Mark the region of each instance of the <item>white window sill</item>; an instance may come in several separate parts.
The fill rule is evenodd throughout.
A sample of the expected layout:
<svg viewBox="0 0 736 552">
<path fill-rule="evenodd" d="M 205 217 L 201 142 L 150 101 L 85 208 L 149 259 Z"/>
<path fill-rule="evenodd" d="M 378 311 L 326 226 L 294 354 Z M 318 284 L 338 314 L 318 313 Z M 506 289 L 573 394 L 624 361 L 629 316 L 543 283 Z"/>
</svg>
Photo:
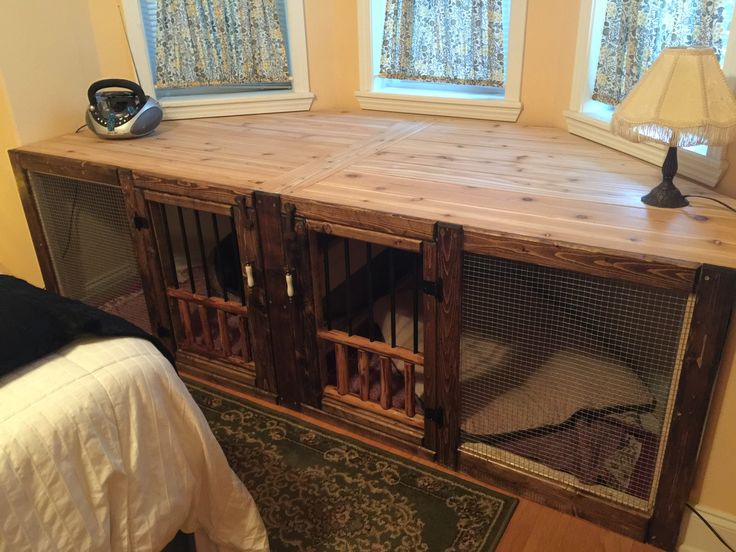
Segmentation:
<svg viewBox="0 0 736 552">
<path fill-rule="evenodd" d="M 460 117 L 515 122 L 520 114 L 522 106 L 521 102 L 504 99 L 500 96 L 480 94 L 444 93 L 442 95 L 422 93 L 413 89 L 408 93 L 403 93 L 394 88 L 391 92 L 385 91 L 359 91 L 355 94 L 362 109 L 432 115 Z"/>
<path fill-rule="evenodd" d="M 264 92 L 233 94 L 203 95 L 184 97 L 170 97 L 159 100 L 164 112 L 164 119 L 182 119 L 251 114 L 281 112 L 306 111 L 310 109 L 315 95 L 310 92 L 278 91 Z"/>
<path fill-rule="evenodd" d="M 623 152 L 661 167 L 667 150 L 667 146 L 651 143 L 634 143 L 615 135 L 610 132 L 610 123 L 603 116 L 597 117 L 590 114 L 572 111 L 566 111 L 567 130 L 571 133 Z M 712 187 L 716 186 L 728 167 L 728 161 L 724 158 L 715 158 L 682 149 L 678 150 L 678 174 L 699 183 Z"/>
</svg>

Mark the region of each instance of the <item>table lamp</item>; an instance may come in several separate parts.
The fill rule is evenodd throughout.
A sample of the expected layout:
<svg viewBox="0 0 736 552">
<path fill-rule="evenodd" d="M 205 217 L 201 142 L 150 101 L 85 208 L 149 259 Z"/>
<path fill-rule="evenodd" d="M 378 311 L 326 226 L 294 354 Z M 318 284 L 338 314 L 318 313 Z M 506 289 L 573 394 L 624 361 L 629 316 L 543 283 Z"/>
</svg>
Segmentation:
<svg viewBox="0 0 736 552">
<path fill-rule="evenodd" d="M 640 200 L 650 206 L 670 208 L 683 207 L 690 204 L 673 183 L 677 170 L 677 148 L 706 144 L 711 145 L 724 145 L 736 138 L 736 103 L 713 50 L 709 48 L 666 48 L 616 109 L 611 122 L 612 132 L 634 142 L 651 141 L 665 144 L 669 146 L 662 168 L 663 181 Z"/>
</svg>

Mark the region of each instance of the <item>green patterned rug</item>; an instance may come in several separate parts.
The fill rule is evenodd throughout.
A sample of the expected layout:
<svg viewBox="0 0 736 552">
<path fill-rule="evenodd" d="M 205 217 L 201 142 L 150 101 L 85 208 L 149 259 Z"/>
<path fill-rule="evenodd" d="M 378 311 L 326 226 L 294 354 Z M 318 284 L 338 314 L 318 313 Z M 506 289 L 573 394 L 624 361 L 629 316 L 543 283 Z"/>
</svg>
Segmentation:
<svg viewBox="0 0 736 552">
<path fill-rule="evenodd" d="M 399 552 L 442 551 L 485 552 L 494 550 L 516 506 L 517 500 L 462 480 L 287 416 L 195 386 L 190 386 L 191 393 L 202 409 L 232 467 L 253 495 L 268 530 L 272 551 L 322 551 Z"/>
</svg>

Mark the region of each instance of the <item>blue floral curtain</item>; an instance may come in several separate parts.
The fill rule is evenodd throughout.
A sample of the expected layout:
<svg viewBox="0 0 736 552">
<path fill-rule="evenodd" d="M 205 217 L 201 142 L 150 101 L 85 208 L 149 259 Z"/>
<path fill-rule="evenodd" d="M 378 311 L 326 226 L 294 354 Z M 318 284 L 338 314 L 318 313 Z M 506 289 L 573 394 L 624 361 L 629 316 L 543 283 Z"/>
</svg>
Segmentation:
<svg viewBox="0 0 736 552">
<path fill-rule="evenodd" d="M 289 79 L 287 58 L 282 27 L 274 0 L 158 0 L 156 23 L 156 87 L 164 89 L 263 83 L 283 83 Z"/>
<path fill-rule="evenodd" d="M 386 78 L 502 87 L 504 83 L 504 59 L 502 9 L 502 0 L 386 0 L 386 10 L 379 76 Z"/>
<path fill-rule="evenodd" d="M 733 7 L 733 0 L 608 0 L 607 5 L 603 33 L 593 95 L 593 99 L 611 105 L 618 105 L 655 60 L 663 48 L 679 46 L 708 46 L 714 48 L 720 60 L 723 53 Z"/>
</svg>

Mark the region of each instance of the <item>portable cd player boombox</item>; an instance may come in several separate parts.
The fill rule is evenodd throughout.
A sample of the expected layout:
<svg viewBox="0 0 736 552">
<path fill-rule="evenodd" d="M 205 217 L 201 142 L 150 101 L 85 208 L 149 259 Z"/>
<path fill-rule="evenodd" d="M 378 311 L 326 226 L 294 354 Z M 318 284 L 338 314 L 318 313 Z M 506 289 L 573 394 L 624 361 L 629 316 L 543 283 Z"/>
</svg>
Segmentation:
<svg viewBox="0 0 736 552">
<path fill-rule="evenodd" d="M 147 96 L 139 84 L 131 81 L 122 79 L 107 79 L 95 82 L 88 89 L 89 108 L 86 114 L 86 124 L 95 133 L 103 138 L 114 139 L 134 138 L 147 135 L 155 129 L 162 120 L 163 112 L 158 102 L 154 99 Z M 124 90 L 102 91 L 107 88 L 115 88 Z"/>
</svg>

